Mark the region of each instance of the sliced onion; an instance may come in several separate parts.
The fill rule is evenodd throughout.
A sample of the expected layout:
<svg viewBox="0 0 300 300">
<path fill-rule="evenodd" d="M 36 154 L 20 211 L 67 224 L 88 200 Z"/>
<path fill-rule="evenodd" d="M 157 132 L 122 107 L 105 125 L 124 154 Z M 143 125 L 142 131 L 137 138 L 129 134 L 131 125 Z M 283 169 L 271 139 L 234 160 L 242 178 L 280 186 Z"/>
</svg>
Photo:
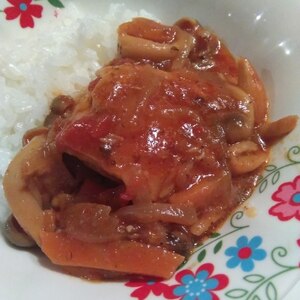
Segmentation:
<svg viewBox="0 0 300 300">
<path fill-rule="evenodd" d="M 255 123 L 256 125 L 264 123 L 267 119 L 268 107 L 268 101 L 266 93 L 262 82 L 255 70 L 251 64 L 247 59 L 241 58 L 238 62 L 238 85 L 248 94 L 253 98 L 254 102 L 254 109 Z"/>
<path fill-rule="evenodd" d="M 228 213 L 228 211 L 221 206 L 217 206 L 209 209 L 202 215 L 201 215 L 196 223 L 191 226 L 191 233 L 197 236 L 200 236 L 210 231 L 213 227 L 217 225 L 218 222 L 225 218 Z"/>
<path fill-rule="evenodd" d="M 111 207 L 105 205 L 92 203 L 76 203 L 78 204 L 73 204 L 63 210 L 60 214 L 60 225 L 63 231 L 67 233 L 71 237 L 84 242 L 91 243 L 98 243 L 109 242 L 120 239 L 120 232 L 118 232 L 118 228 L 119 222 L 118 217 L 110 215 Z"/>
<path fill-rule="evenodd" d="M 288 134 L 296 127 L 299 117 L 295 115 L 291 115 L 280 119 L 276 121 L 269 123 L 266 124 L 259 129 L 259 132 L 263 139 L 267 141 L 274 140 L 281 138 L 285 135 Z"/>
<path fill-rule="evenodd" d="M 134 221 L 144 223 L 146 223 L 158 221 L 174 223 L 185 225 L 192 225 L 197 219 L 196 210 L 191 206 L 185 206 L 173 204 L 163 203 L 152 203 L 148 204 L 143 204 L 133 205 L 127 206 L 122 208 L 117 211 L 117 215 L 121 218 L 125 220 Z"/>
<path fill-rule="evenodd" d="M 171 204 L 192 205 L 198 209 L 207 207 L 211 205 L 216 202 L 225 201 L 229 201 L 231 194 L 231 178 L 229 172 L 225 172 L 217 176 L 205 178 L 186 190 L 181 191 L 174 194 L 170 197 Z"/>
<path fill-rule="evenodd" d="M 4 177 L 3 184 L 6 197 L 13 214 L 22 228 L 39 244 L 39 234 L 43 225 L 43 212 L 41 206 L 41 199 L 37 199 L 27 190 L 26 173 L 29 169 L 32 173 L 42 169 L 44 165 L 42 162 L 44 157 L 44 146 L 46 138 L 42 134 L 33 138 L 17 155 L 10 164 Z"/>
</svg>

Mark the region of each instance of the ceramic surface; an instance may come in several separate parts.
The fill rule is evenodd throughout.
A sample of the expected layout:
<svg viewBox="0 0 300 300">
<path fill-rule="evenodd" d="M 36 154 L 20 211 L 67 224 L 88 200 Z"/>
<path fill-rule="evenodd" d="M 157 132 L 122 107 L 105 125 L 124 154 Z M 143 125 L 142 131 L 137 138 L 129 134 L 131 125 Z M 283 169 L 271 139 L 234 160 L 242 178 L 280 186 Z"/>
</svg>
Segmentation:
<svg viewBox="0 0 300 300">
<path fill-rule="evenodd" d="M 53 299 L 76 300 L 87 299 L 91 300 L 102 299 L 110 300 L 123 299 L 182 299 L 186 300 L 233 299 L 251 300 L 266 299 L 286 299 L 295 300 L 300 293 L 299 285 L 294 287 L 300 278 L 300 132 L 299 126 L 295 131 L 274 147 L 271 160 L 253 196 L 231 216 L 222 228 L 198 248 L 187 264 L 181 268 L 171 280 L 163 282 L 109 282 L 93 283 L 63 274 L 49 263 L 47 259 L 38 252 L 27 252 L 10 247 L 0 235 L 0 300 L 48 300 Z M 210 27 L 223 38 L 235 54 L 247 57 L 253 62 L 266 85 L 271 101 L 271 117 L 275 119 L 290 114 L 300 114 L 299 89 L 300 71 L 300 20 L 299 16 L 300 4 L 299 0 L 266 0 L 238 1 L 232 0 L 222 1 L 212 0 L 184 1 L 159 0 L 155 1 L 123 1 L 128 8 L 139 9 L 144 8 L 166 23 L 171 23 L 183 16 L 195 17 L 204 25 Z M 31 35 L 43 33 L 47 34 L 47 25 L 63 17 L 70 1 L 64 0 L 58 1 L 0 0 L 0 53 L 2 44 L 21 37 L 30 39 Z M 85 14 L 102 14 L 107 8 L 110 1 L 71 1 Z M 15 7 L 18 11 L 31 3 L 41 7 L 31 11 L 32 18 L 21 21 L 20 16 L 8 21 L 6 7 Z M 5 216 L 8 209 L 1 203 L 1 216 Z"/>
</svg>

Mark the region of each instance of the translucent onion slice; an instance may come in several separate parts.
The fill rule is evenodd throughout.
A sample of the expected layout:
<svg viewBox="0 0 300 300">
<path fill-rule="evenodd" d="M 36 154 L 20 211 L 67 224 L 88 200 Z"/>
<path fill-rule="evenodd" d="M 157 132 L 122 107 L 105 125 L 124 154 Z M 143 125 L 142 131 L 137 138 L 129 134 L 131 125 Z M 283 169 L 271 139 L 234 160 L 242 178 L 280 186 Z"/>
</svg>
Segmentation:
<svg viewBox="0 0 300 300">
<path fill-rule="evenodd" d="M 199 181 L 199 182 L 188 189 L 183 191 L 178 192 L 174 194 L 170 197 L 170 202 L 173 204 L 179 204 L 184 205 L 191 204 L 198 209 L 204 208 L 218 201 L 223 201 L 220 199 L 228 199 L 231 195 L 231 181 L 230 174 L 225 172 L 219 176 L 209 177 Z"/>
<path fill-rule="evenodd" d="M 245 58 L 241 58 L 238 62 L 238 85 L 247 93 L 252 97 L 254 101 L 254 105 L 255 123 L 256 125 L 261 124 L 265 122 L 267 118 L 268 108 L 268 101 L 264 87 L 262 82 L 255 70 L 249 61 Z"/>
<path fill-rule="evenodd" d="M 135 221 L 143 223 L 146 223 L 158 221 L 174 223 L 185 225 L 192 225 L 197 219 L 196 209 L 191 206 L 186 206 L 173 204 L 163 203 L 152 203 L 150 204 L 143 204 L 133 205 L 127 206 L 122 208 L 117 211 L 117 215 L 121 218 L 126 220 Z"/>
<path fill-rule="evenodd" d="M 298 116 L 294 115 L 291 115 L 270 123 L 265 124 L 265 125 L 260 128 L 259 132 L 263 139 L 267 141 L 274 140 L 281 138 L 287 134 L 288 134 L 296 127 L 298 119 Z"/>
<path fill-rule="evenodd" d="M 4 177 L 3 184 L 6 197 L 13 214 L 22 228 L 40 245 L 39 234 L 43 225 L 43 213 L 40 199 L 36 199 L 30 191 L 27 188 L 26 176 L 29 169 L 31 173 L 40 171 L 44 166 L 43 162 L 45 153 L 44 152 L 45 136 L 40 135 L 33 138 L 17 155 L 10 164 Z"/>
</svg>

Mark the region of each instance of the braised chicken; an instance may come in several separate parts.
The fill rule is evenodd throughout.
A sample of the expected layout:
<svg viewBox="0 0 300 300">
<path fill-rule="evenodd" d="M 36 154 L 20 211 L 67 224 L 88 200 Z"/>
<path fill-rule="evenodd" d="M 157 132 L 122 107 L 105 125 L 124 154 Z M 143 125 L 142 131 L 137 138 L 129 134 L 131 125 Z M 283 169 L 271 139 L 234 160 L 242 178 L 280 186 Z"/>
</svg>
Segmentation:
<svg viewBox="0 0 300 300">
<path fill-rule="evenodd" d="M 147 275 L 168 278 L 191 253 L 200 241 L 218 227 L 235 208 L 251 195 L 260 172 L 267 161 L 270 144 L 295 128 L 296 119 L 294 115 L 270 124 L 267 119 L 268 103 L 264 88 L 257 74 L 247 59 L 236 59 L 217 36 L 204 28 L 195 20 L 181 19 L 173 26 L 166 26 L 147 19 L 138 18 L 119 27 L 119 56 L 97 72 L 96 77 L 85 90 L 75 97 L 61 95 L 54 100 L 43 128 L 28 132 L 24 139 L 24 147 L 9 166 L 4 182 L 5 192 L 13 213 L 20 225 L 36 242 L 47 256 L 55 263 L 61 265 Z M 275 134 L 272 129 L 281 124 L 285 124 L 286 131 Z"/>
</svg>

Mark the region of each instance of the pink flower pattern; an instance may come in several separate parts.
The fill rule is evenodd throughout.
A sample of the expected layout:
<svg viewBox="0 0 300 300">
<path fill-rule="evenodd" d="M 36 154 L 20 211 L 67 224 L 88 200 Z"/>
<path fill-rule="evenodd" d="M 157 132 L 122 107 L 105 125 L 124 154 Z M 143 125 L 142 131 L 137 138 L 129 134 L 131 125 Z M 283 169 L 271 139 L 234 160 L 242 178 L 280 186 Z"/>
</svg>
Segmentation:
<svg viewBox="0 0 300 300">
<path fill-rule="evenodd" d="M 214 266 L 210 263 L 200 265 L 195 272 L 189 269 L 185 269 L 178 272 L 175 278 L 177 282 L 176 284 L 165 283 L 157 279 L 141 280 L 135 280 L 127 282 L 125 286 L 135 289 L 131 292 L 130 296 L 139 300 L 145 300 L 151 295 L 167 299 L 190 300 L 198 300 L 209 299 L 216 300 L 220 299 L 216 292 L 226 288 L 229 282 L 229 278 L 224 274 L 214 274 Z M 300 176 L 297 176 L 293 181 L 282 183 L 272 195 L 272 201 L 278 202 L 269 209 L 269 214 L 276 217 L 281 221 L 287 221 L 293 219 L 300 220 Z M 33 28 L 35 25 L 35 19 L 41 18 L 43 13 L 43 6 L 38 4 L 34 4 L 33 0 L 6 0 L 10 5 L 1 10 L 7 21 L 18 19 L 21 28 Z M 54 4 L 49 1 L 52 6 L 59 8 L 63 7 L 62 3 L 58 1 Z M 300 248 L 300 238 L 296 240 L 296 245 Z M 58 17 L 58 10 L 55 8 L 54 17 Z M 245 255 L 245 251 L 241 254 Z M 300 261 L 298 265 L 300 269 Z"/>
<path fill-rule="evenodd" d="M 220 299 L 215 292 L 223 289 L 227 287 L 229 281 L 228 277 L 224 274 L 213 274 L 214 270 L 214 265 L 210 263 L 205 263 L 198 268 L 195 273 L 192 270 L 188 269 L 183 270 L 178 273 L 175 278 L 179 284 L 173 286 L 172 288 L 174 297 L 172 299 L 189 300 L 218 300 Z"/>
<path fill-rule="evenodd" d="M 214 274 L 214 265 L 210 263 L 204 263 L 194 272 L 189 269 L 184 269 L 177 273 L 175 277 L 177 284 L 173 285 L 169 285 L 160 281 L 155 280 L 143 281 L 130 281 L 125 284 L 126 286 L 136 288 L 129 296 L 139 299 L 137 300 L 145 300 L 152 293 L 156 296 L 162 296 L 166 299 L 191 300 L 217 300 L 221 299 L 214 293 L 227 287 L 229 280 L 227 276 L 223 274 Z"/>
<path fill-rule="evenodd" d="M 29 27 L 32 28 L 34 27 L 34 17 L 37 18 L 41 18 L 42 16 L 43 7 L 40 5 L 36 4 L 32 4 L 32 0 L 7 0 L 12 6 L 7 7 L 3 10 L 6 15 L 6 20 L 13 20 L 19 18 L 20 26 L 23 28 Z"/>
<path fill-rule="evenodd" d="M 298 176 L 291 182 L 286 182 L 280 185 L 276 192 L 273 193 L 272 197 L 273 201 L 278 202 L 276 205 L 272 206 L 269 210 L 269 215 L 276 216 L 279 220 L 283 221 L 287 221 L 293 218 L 300 220 L 300 176 Z"/>
<path fill-rule="evenodd" d="M 14 20 L 19 20 L 20 27 L 25 29 L 26 28 L 35 28 L 35 18 L 39 19 L 43 17 L 44 5 L 36 4 L 35 5 L 34 0 L 5 0 L 11 5 L 4 8 L 4 9 L 0 8 L 0 12 L 5 16 L 5 19 L 9 21 Z M 56 19 L 58 17 L 59 9 L 64 8 L 64 5 L 61 0 L 50 0 L 46 1 L 53 7 L 56 8 L 53 14 Z"/>
<path fill-rule="evenodd" d="M 130 287 L 136 288 L 130 295 L 130 296 L 138 299 L 138 300 L 142 300 L 146 299 L 152 292 L 155 296 L 165 295 L 163 296 L 167 299 L 172 299 L 172 292 L 168 285 L 162 282 L 155 279 L 151 280 L 144 280 L 130 281 L 125 284 L 125 286 Z"/>
</svg>

